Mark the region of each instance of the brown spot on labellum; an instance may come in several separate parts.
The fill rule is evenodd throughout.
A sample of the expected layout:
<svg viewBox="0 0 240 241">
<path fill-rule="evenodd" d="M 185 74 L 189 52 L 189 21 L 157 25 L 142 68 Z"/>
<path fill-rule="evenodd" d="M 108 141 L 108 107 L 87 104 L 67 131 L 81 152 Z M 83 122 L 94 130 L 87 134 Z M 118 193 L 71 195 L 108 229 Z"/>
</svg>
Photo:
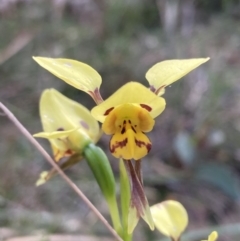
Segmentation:
<svg viewBox="0 0 240 241">
<path fill-rule="evenodd" d="M 136 131 L 134 127 L 132 125 L 131 128 L 136 134 Z"/>
<path fill-rule="evenodd" d="M 122 148 L 126 146 L 128 141 L 128 139 L 126 138 L 122 141 L 116 141 L 115 144 L 114 144 L 109 148 L 111 153 L 114 153 L 117 148 Z"/>
<path fill-rule="evenodd" d="M 66 151 L 65 150 L 65 154 L 68 155 L 72 155 L 73 153 L 73 151 L 69 149 Z"/>
<path fill-rule="evenodd" d="M 126 130 L 124 125 L 121 131 L 121 134 L 123 134 L 127 131 Z"/>
<path fill-rule="evenodd" d="M 145 104 L 140 104 L 140 106 L 150 112 L 152 109 L 151 107 Z"/>
<path fill-rule="evenodd" d="M 141 148 L 143 146 L 145 146 L 148 152 L 149 153 L 151 149 L 151 145 L 152 147 L 151 143 L 146 143 L 142 141 L 138 140 L 135 138 L 135 142 L 137 146 Z"/>
<path fill-rule="evenodd" d="M 106 116 L 115 108 L 113 107 L 109 108 L 109 109 L 105 111 L 104 116 Z"/>
</svg>

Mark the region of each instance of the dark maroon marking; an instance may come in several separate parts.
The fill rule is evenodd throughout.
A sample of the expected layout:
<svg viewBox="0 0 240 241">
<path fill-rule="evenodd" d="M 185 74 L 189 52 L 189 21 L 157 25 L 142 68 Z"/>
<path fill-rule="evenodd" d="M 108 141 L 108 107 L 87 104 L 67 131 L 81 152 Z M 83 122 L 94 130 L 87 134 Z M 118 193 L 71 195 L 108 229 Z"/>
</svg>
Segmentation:
<svg viewBox="0 0 240 241">
<path fill-rule="evenodd" d="M 89 130 L 89 126 L 86 122 L 81 120 L 80 122 L 81 126 L 88 130 Z"/>
<path fill-rule="evenodd" d="M 127 131 L 126 130 L 124 125 L 121 131 L 121 134 L 123 134 Z"/>
<path fill-rule="evenodd" d="M 56 130 L 58 131 L 64 131 L 64 128 L 61 127 Z"/>
<path fill-rule="evenodd" d="M 119 128 L 121 128 L 121 125 L 119 125 Z"/>
<path fill-rule="evenodd" d="M 150 112 L 152 109 L 151 107 L 145 104 L 140 104 L 140 106 Z"/>
<path fill-rule="evenodd" d="M 136 131 L 134 127 L 132 125 L 131 128 L 136 134 Z"/>
<path fill-rule="evenodd" d="M 126 123 L 126 120 L 124 120 L 123 125 L 127 124 Z"/>
<path fill-rule="evenodd" d="M 128 123 L 131 124 L 131 120 L 128 120 Z"/>
<path fill-rule="evenodd" d="M 128 139 L 126 138 L 122 141 L 118 141 L 120 142 L 116 141 L 115 145 L 112 145 L 112 148 L 110 145 L 109 148 L 111 153 L 114 153 L 117 148 L 121 148 L 125 147 L 128 141 Z"/>
<path fill-rule="evenodd" d="M 105 111 L 104 116 L 106 116 L 115 108 L 113 107 L 109 108 L 109 109 Z"/>
<path fill-rule="evenodd" d="M 73 153 L 73 151 L 69 149 L 64 153 L 67 155 L 72 155 Z"/>
<path fill-rule="evenodd" d="M 131 178 L 132 184 L 131 198 L 131 202 L 130 204 L 132 208 L 136 208 L 138 218 L 139 217 L 144 214 L 144 209 L 146 209 L 147 203 L 146 197 L 144 193 L 143 186 L 141 182 L 138 177 L 138 175 L 135 168 L 133 166 L 131 161 L 127 161 L 126 163 L 126 167 L 127 167 Z"/>
<path fill-rule="evenodd" d="M 150 152 L 152 144 L 151 146 L 151 143 L 146 143 L 142 141 L 140 141 L 135 138 L 135 142 L 137 146 L 141 148 L 143 146 L 145 146 L 147 148 L 148 154 Z"/>
</svg>

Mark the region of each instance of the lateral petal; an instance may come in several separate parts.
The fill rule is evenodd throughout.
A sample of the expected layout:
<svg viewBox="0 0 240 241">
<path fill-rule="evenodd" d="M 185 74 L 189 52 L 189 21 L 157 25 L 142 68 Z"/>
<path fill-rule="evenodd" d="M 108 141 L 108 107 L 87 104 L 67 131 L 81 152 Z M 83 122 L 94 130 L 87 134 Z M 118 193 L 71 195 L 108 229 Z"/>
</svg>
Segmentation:
<svg viewBox="0 0 240 241">
<path fill-rule="evenodd" d="M 156 64 L 148 70 L 146 74 L 146 78 L 149 82 L 150 88 L 153 92 L 159 96 L 163 94 L 166 86 L 167 86 L 178 80 L 199 66 L 204 63 L 208 61 L 210 58 L 197 58 L 195 59 L 191 59 L 169 60 L 163 61 L 161 62 Z"/>
</svg>

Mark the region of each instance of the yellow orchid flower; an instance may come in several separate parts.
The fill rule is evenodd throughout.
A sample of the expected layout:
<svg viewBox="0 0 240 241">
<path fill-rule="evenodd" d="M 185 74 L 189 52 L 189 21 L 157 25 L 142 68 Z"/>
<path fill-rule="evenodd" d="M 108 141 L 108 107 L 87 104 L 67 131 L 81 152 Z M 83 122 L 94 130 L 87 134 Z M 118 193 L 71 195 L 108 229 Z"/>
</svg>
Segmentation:
<svg viewBox="0 0 240 241">
<path fill-rule="evenodd" d="M 40 101 L 40 114 L 44 132 L 38 133 L 33 136 L 36 137 L 40 137 L 48 139 L 50 141 L 54 156 L 55 161 L 59 161 L 63 157 L 67 156 L 71 156 L 75 154 L 81 154 L 84 147 L 91 142 L 96 143 L 100 136 L 100 131 L 99 126 L 97 122 L 91 115 L 89 111 L 83 106 L 74 101 L 69 99 L 54 89 L 46 89 L 42 94 Z"/>
<path fill-rule="evenodd" d="M 187 212 L 181 203 L 172 200 L 168 200 L 155 205 L 150 208 L 154 223 L 156 227 L 160 232 L 166 236 L 171 238 L 174 241 L 179 241 L 181 235 L 186 228 L 188 224 L 188 216 Z"/>
<path fill-rule="evenodd" d="M 130 82 L 126 84 L 119 89 L 107 99 L 104 102 L 99 91 L 101 83 L 101 77 L 93 68 L 83 63 L 74 60 L 64 59 L 57 59 L 38 57 L 34 57 L 34 60 L 53 74 L 76 88 L 86 92 L 91 96 L 98 105 L 91 110 L 92 116 L 97 120 L 102 123 L 102 128 L 105 133 L 112 136 L 110 143 L 110 152 L 117 158 L 125 159 L 131 184 L 131 189 L 130 212 L 128 232 L 131 233 L 135 227 L 138 221 L 140 216 L 148 223 L 151 229 L 154 229 L 154 225 L 147 200 L 144 193 L 141 172 L 141 158 L 147 155 L 151 148 L 151 142 L 145 133 L 150 132 L 153 128 L 155 123 L 154 119 L 164 111 L 166 103 L 160 95 L 164 93 L 164 88 L 185 75 L 200 65 L 209 60 L 209 58 L 201 59 L 177 60 L 172 60 L 164 61 L 155 65 L 147 72 L 146 77 L 150 85 L 150 89 L 141 84 L 136 82 Z M 134 167 L 131 162 L 132 159 L 137 161 Z M 75 136 L 75 130 L 71 133 Z"/>
<path fill-rule="evenodd" d="M 138 160 L 147 155 L 151 148 L 151 143 L 145 133 L 151 131 L 155 123 L 154 118 L 161 114 L 165 107 L 165 100 L 151 92 L 151 91 L 139 83 L 135 82 L 129 82 L 122 87 L 106 100 L 93 108 L 91 112 L 94 118 L 103 123 L 102 128 L 105 133 L 112 136 L 110 143 L 110 152 L 117 158 L 122 158 L 126 160 L 135 159 L 133 160 Z"/>
<path fill-rule="evenodd" d="M 149 139 L 145 134 L 153 129 L 154 123 L 154 118 L 161 114 L 165 107 L 165 100 L 159 96 L 164 92 L 164 88 L 185 75 L 200 65 L 209 60 L 209 58 L 180 60 L 169 60 L 158 63 L 148 70 L 146 77 L 150 85 L 150 90 L 138 82 L 131 82 L 125 85 L 118 90 L 111 96 L 107 100 L 103 101 L 99 91 L 101 83 L 101 77 L 98 72 L 88 65 L 71 59 L 56 59 L 40 57 L 33 57 L 36 62 L 56 76 L 78 89 L 87 92 L 95 101 L 99 105 L 93 108 L 91 112 L 95 119 L 103 123 L 102 128 L 106 134 L 112 135 L 110 143 L 110 150 L 113 155 L 118 158 L 139 160 L 145 156 L 151 150 L 151 143 Z"/>
<path fill-rule="evenodd" d="M 209 235 L 207 240 L 201 240 L 204 241 L 216 241 L 218 237 L 218 233 L 215 231 L 214 231 Z"/>
</svg>

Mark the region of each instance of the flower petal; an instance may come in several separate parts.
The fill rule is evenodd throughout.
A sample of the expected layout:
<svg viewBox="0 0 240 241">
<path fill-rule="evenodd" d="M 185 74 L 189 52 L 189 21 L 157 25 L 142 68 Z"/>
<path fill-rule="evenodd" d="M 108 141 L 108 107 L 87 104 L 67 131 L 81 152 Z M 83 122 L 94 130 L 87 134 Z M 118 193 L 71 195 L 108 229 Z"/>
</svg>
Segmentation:
<svg viewBox="0 0 240 241">
<path fill-rule="evenodd" d="M 218 237 L 218 233 L 215 231 L 214 231 L 209 235 L 208 240 L 211 241 L 216 241 Z"/>
<path fill-rule="evenodd" d="M 77 128 L 66 131 L 45 132 L 41 132 L 33 135 L 35 137 L 39 137 L 48 139 L 50 141 L 54 155 L 54 159 L 57 161 L 63 157 L 70 156 L 71 156 L 76 153 L 80 155 L 83 150 L 91 141 L 88 135 L 83 131 L 80 128 L 76 129 Z"/>
<path fill-rule="evenodd" d="M 208 236 L 208 240 L 201 240 L 204 241 L 216 241 L 218 237 L 218 233 L 215 231 L 214 231 Z"/>
<path fill-rule="evenodd" d="M 151 143 L 147 136 L 144 133 L 152 130 L 155 122 L 147 110 L 138 105 L 128 103 L 120 105 L 112 110 L 107 116 L 102 126 L 103 131 L 107 134 L 113 135 L 110 142 L 110 150 L 116 158 L 122 158 L 127 160 L 132 159 L 138 160 L 142 158 L 147 155 L 151 148 Z"/>
<path fill-rule="evenodd" d="M 148 201 L 145 195 L 142 182 L 139 179 L 138 175 L 136 171 L 131 162 L 132 161 L 125 161 L 126 165 L 128 169 L 131 180 L 132 187 L 131 188 L 131 197 L 129 210 L 128 217 L 128 233 L 131 234 L 135 228 L 141 216 L 144 220 L 149 226 L 151 230 L 154 230 L 155 226 L 154 227 L 154 222 L 149 206 Z M 141 160 L 137 161 L 137 162 L 141 163 Z"/>
<path fill-rule="evenodd" d="M 157 229 L 163 234 L 177 241 L 187 226 L 188 224 L 188 215 L 185 209 L 182 205 L 182 204 L 176 201 L 170 200 L 168 200 L 155 205 L 150 208 L 151 210 L 152 216 Z"/>
<path fill-rule="evenodd" d="M 130 103 L 142 105 L 142 107 L 148 109 L 149 113 L 153 119 L 154 118 L 157 117 L 164 110 L 165 106 L 165 100 L 162 98 L 157 96 L 153 93 L 147 88 L 141 84 L 136 82 L 129 82 L 116 91 L 116 92 L 103 102 L 97 106 L 93 108 L 91 112 L 95 119 L 103 123 L 105 119 L 108 114 L 113 108 L 118 106 L 122 104 Z"/>
<path fill-rule="evenodd" d="M 49 89 L 44 91 L 41 97 L 40 104 L 40 113 L 44 132 L 49 132 L 53 133 L 57 131 L 69 131 L 73 129 L 80 129 L 84 131 L 90 138 L 94 143 L 98 140 L 100 136 L 100 131 L 99 126 L 97 122 L 91 115 L 88 109 L 78 103 L 74 101 L 69 99 L 54 89 Z"/>
<path fill-rule="evenodd" d="M 35 133 L 35 137 L 41 137 L 46 138 L 50 141 L 51 145 L 54 155 L 55 160 L 57 161 L 63 157 L 72 155 L 76 153 L 80 154 L 86 145 L 91 142 L 97 142 L 100 136 L 100 132 L 98 123 L 91 115 L 89 111 L 85 107 L 81 105 L 76 102 L 69 99 L 57 91 L 53 89 L 49 89 L 44 91 L 41 97 L 40 104 L 40 114 L 44 132 L 36 134 Z"/>
<path fill-rule="evenodd" d="M 72 133 L 76 131 L 77 131 L 78 128 L 75 128 L 67 131 L 63 131 L 47 132 L 43 132 L 37 133 L 32 136 L 36 137 L 39 137 L 49 139 L 65 138 L 67 137 Z"/>
<path fill-rule="evenodd" d="M 165 87 L 180 79 L 191 71 L 209 60 L 211 58 L 196 58 L 198 59 L 194 59 L 172 60 L 167 60 L 156 64 L 148 70 L 146 74 L 146 78 L 149 82 L 150 88 L 153 92 L 159 96 L 163 94 L 164 92 Z"/>
<path fill-rule="evenodd" d="M 113 135 L 110 141 L 110 150 L 113 156 L 117 158 L 122 158 L 128 160 L 132 159 L 137 160 L 138 160 L 142 158 L 148 154 L 151 149 L 152 144 L 148 137 L 144 134 L 145 133 L 139 132 L 136 133 L 132 130 L 130 129 L 123 134 L 119 133 L 119 132 Z"/>
<path fill-rule="evenodd" d="M 32 57 L 37 63 L 50 72 L 54 75 L 63 80 L 70 85 L 87 93 L 92 96 L 94 100 L 98 102 L 96 99 L 100 98 L 99 102 L 103 101 L 100 96 L 99 89 L 102 81 L 101 77 L 98 72 L 88 65 L 84 63 L 74 60 L 68 59 L 37 57 Z"/>
</svg>

